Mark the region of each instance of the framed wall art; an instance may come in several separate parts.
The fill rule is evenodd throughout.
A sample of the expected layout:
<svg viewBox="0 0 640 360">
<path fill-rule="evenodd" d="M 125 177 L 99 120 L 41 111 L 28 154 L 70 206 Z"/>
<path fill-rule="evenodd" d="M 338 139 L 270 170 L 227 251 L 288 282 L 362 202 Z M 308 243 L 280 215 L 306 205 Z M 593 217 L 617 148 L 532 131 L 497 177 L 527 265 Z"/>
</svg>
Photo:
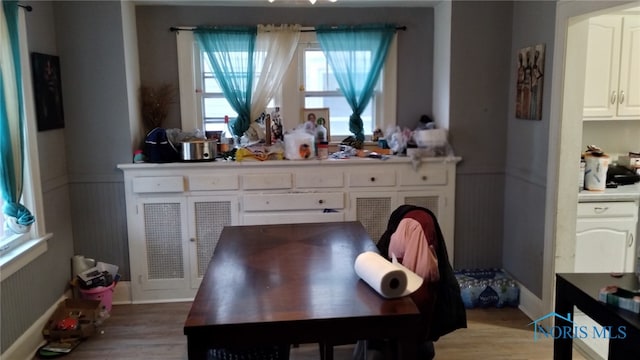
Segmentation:
<svg viewBox="0 0 640 360">
<path fill-rule="evenodd" d="M 523 48 L 518 51 L 517 58 L 517 81 L 515 114 L 516 118 L 521 119 L 542 120 L 542 106 L 545 52 L 545 44 L 539 44 L 537 45 Z"/>
<path fill-rule="evenodd" d="M 329 108 L 304 108 L 302 111 L 302 120 L 304 124 L 304 129 L 311 133 L 312 133 L 318 138 L 319 136 L 324 138 L 324 141 L 330 141 L 330 125 Z"/>
<path fill-rule="evenodd" d="M 59 56 L 48 55 L 35 52 L 31 54 L 34 92 L 38 131 L 64 128 L 64 119 L 61 86 Z"/>
</svg>

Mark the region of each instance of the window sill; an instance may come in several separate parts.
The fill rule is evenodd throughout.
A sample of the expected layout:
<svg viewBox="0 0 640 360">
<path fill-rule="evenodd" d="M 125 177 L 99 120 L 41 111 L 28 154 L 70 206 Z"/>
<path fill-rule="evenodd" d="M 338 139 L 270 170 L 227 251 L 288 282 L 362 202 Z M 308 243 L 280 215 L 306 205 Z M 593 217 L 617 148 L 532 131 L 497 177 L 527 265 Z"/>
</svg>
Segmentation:
<svg viewBox="0 0 640 360">
<path fill-rule="evenodd" d="M 3 281 L 28 264 L 47 251 L 48 247 L 47 240 L 53 236 L 49 233 L 42 237 L 27 241 L 1 257 L 0 258 L 0 282 Z"/>
</svg>

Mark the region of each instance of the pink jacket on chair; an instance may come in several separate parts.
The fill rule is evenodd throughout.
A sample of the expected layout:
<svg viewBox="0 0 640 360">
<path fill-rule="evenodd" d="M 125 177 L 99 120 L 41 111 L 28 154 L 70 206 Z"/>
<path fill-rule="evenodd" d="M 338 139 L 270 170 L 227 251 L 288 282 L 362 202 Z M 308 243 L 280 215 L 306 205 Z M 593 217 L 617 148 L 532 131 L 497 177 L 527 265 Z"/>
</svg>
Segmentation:
<svg viewBox="0 0 640 360">
<path fill-rule="evenodd" d="M 420 211 L 411 211 L 400 222 L 396 230 L 391 236 L 389 247 L 389 257 L 395 256 L 402 265 L 414 272 L 423 278 L 425 282 L 431 283 L 439 281 L 438 261 L 435 246 L 437 246 L 435 240 L 436 236 L 431 217 Z"/>
</svg>

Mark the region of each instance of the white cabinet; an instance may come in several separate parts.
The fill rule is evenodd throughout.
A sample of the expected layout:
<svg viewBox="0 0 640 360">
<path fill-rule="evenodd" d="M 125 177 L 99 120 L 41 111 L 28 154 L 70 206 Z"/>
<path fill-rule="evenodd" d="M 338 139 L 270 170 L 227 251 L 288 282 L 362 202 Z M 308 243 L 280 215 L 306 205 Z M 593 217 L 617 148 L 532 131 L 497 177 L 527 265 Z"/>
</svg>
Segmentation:
<svg viewBox="0 0 640 360">
<path fill-rule="evenodd" d="M 634 201 L 608 202 L 582 203 L 578 204 L 578 215 L 576 228 L 577 234 L 576 239 L 574 268 L 575 272 L 633 272 L 635 263 L 636 235 L 638 216 L 638 203 Z"/>
<path fill-rule="evenodd" d="M 454 232 L 455 175 L 458 158 L 426 159 L 416 168 L 407 157 L 393 157 L 385 161 L 367 159 L 246 162 L 236 163 L 223 162 L 151 164 L 123 164 L 118 167 L 124 171 L 131 278 L 132 299 L 134 303 L 189 300 L 194 297 L 211 258 L 220 234 L 225 226 L 346 221 L 358 220 L 362 223 L 374 241 L 378 240 L 386 228 L 389 217 L 394 209 L 403 204 L 419 205 L 432 210 L 438 218 L 452 262 Z"/>
<path fill-rule="evenodd" d="M 133 302 L 151 302 L 168 298 L 189 300 L 194 297 L 224 226 L 237 224 L 237 196 L 204 196 L 190 197 L 173 195 L 175 196 L 146 197 L 140 198 L 136 204 L 134 214 L 128 214 L 129 240 L 132 292 Z"/>
<path fill-rule="evenodd" d="M 640 119 L 640 81 L 640 51 L 640 15 L 604 15 L 589 19 L 587 42 L 584 107 L 583 112 L 584 120 L 629 119 Z"/>
<path fill-rule="evenodd" d="M 231 195 L 225 196 L 220 195 L 216 196 L 188 196 L 189 245 L 188 243 L 189 255 L 191 289 L 197 290 L 205 273 L 218 241 L 220 235 L 224 227 L 238 224 L 238 199 L 236 195 Z"/>
</svg>

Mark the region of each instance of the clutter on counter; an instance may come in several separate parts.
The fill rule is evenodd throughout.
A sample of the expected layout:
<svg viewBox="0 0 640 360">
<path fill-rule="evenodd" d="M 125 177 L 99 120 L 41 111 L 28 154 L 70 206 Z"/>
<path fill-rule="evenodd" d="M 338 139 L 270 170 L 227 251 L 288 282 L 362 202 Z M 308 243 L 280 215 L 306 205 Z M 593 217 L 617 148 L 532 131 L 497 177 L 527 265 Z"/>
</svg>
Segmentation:
<svg viewBox="0 0 640 360">
<path fill-rule="evenodd" d="M 197 129 L 187 132 L 176 129 L 155 128 L 146 135 L 144 150 L 136 150 L 133 157 L 135 163 L 149 162 L 154 163 L 221 160 L 228 161 L 244 161 L 332 159 L 346 159 L 352 157 L 370 157 L 384 159 L 390 155 L 411 157 L 415 159 L 430 157 L 450 157 L 455 155 L 448 139 L 447 129 L 437 127 L 435 121 L 426 115 L 422 115 L 414 128 L 391 126 L 384 130 L 376 128 L 369 143 L 349 135 L 337 144 L 331 144 L 328 125 L 323 120 L 310 126 L 307 122 L 287 131 L 283 131 L 281 117 L 277 108 L 272 112 L 264 112 L 253 122 L 243 135 L 230 138 L 227 132 L 210 130 L 204 131 Z M 225 119 L 225 131 L 231 131 L 228 115 Z M 347 149 L 356 149 L 355 153 Z"/>
</svg>

